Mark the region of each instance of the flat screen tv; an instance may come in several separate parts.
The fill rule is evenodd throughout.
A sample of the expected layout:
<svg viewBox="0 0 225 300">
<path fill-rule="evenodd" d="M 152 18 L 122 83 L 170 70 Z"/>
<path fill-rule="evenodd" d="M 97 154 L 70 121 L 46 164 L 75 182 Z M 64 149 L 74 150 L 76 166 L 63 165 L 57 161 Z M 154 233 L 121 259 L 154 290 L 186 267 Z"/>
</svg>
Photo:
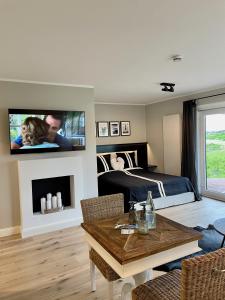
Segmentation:
<svg viewBox="0 0 225 300">
<path fill-rule="evenodd" d="M 75 151 L 76 150 L 85 150 L 86 141 L 85 140 L 85 111 L 67 111 L 45 110 L 12 109 L 8 109 L 9 119 L 10 146 L 11 154 L 37 153 L 44 152 Z"/>
</svg>

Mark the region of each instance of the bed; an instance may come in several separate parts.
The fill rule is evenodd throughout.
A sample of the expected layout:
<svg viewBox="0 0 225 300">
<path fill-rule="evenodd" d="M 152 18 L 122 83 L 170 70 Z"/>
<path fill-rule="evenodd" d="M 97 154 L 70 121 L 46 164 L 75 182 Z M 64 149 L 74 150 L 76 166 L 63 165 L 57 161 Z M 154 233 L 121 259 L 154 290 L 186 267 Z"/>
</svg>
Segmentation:
<svg viewBox="0 0 225 300">
<path fill-rule="evenodd" d="M 104 195 L 118 193 L 123 193 L 125 202 L 124 204 L 126 213 L 129 209 L 129 201 L 136 201 L 137 203 L 136 208 L 142 202 L 146 200 L 148 191 L 152 190 L 153 199 L 156 209 L 160 209 L 172 206 L 179 205 L 195 201 L 195 194 L 191 183 L 188 178 L 153 172 L 149 171 L 147 160 L 147 143 L 135 143 L 131 144 L 123 144 L 111 145 L 97 146 L 98 183 L 99 196 Z"/>
</svg>

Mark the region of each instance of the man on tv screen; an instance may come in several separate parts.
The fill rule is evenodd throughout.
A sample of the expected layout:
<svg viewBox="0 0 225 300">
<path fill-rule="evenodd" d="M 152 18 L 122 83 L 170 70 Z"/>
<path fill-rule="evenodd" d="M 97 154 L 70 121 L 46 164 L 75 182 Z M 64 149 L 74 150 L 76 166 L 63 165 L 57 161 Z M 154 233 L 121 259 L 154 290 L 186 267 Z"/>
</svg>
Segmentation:
<svg viewBox="0 0 225 300">
<path fill-rule="evenodd" d="M 11 144 L 11 149 L 16 149 L 32 147 L 39 147 L 39 148 L 43 146 L 44 148 L 61 147 L 66 150 L 71 150 L 72 146 L 68 139 L 60 135 L 58 132 L 63 126 L 63 115 L 46 115 L 43 120 L 37 117 L 27 117 L 22 126 L 22 134 L 18 136 Z M 47 127 L 47 132 L 46 130 Z"/>
</svg>

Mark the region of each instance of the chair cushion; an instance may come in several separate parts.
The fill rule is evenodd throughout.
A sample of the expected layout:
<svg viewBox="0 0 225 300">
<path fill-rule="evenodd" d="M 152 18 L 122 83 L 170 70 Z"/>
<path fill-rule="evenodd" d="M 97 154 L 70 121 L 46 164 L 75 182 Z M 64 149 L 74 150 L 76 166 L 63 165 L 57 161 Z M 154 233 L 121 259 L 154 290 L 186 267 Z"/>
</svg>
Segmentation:
<svg viewBox="0 0 225 300">
<path fill-rule="evenodd" d="M 169 273 L 156 278 L 145 283 L 135 288 L 132 293 L 132 300 L 180 300 L 180 289 L 181 271 L 179 270 L 174 270 Z"/>
<path fill-rule="evenodd" d="M 175 269 L 181 269 L 181 264 L 183 259 L 185 259 L 197 256 L 206 254 L 206 253 L 214 251 L 220 248 L 223 238 L 223 236 L 216 231 L 213 226 L 214 225 L 209 225 L 207 229 L 204 228 L 199 226 L 192 228 L 202 233 L 202 239 L 198 241 L 198 246 L 203 250 L 193 254 L 168 263 L 154 268 L 154 270 L 167 272 L 171 271 Z"/>
<path fill-rule="evenodd" d="M 89 257 L 93 262 L 99 270 L 108 281 L 114 281 L 120 278 L 120 277 L 105 261 L 93 248 L 89 251 Z"/>
<path fill-rule="evenodd" d="M 191 258 L 197 256 L 206 254 L 208 252 L 202 251 L 197 252 L 187 256 L 181 258 L 165 264 L 154 268 L 154 270 L 158 271 L 169 272 L 176 269 L 181 269 L 182 260 L 185 259 Z"/>
</svg>

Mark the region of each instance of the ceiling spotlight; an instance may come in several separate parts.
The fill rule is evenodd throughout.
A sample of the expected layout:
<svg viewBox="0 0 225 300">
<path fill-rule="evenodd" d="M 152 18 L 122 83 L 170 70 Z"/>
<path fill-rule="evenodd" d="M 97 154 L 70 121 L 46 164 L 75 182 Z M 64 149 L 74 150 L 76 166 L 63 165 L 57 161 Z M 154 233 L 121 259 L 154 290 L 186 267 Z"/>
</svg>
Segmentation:
<svg viewBox="0 0 225 300">
<path fill-rule="evenodd" d="M 159 84 L 163 87 L 162 90 L 162 91 L 169 92 L 174 92 L 174 88 L 175 84 L 173 83 L 163 83 L 165 82 Z"/>
<path fill-rule="evenodd" d="M 179 62 L 183 60 L 183 56 L 179 55 L 174 55 L 169 58 L 174 62 Z"/>
</svg>

